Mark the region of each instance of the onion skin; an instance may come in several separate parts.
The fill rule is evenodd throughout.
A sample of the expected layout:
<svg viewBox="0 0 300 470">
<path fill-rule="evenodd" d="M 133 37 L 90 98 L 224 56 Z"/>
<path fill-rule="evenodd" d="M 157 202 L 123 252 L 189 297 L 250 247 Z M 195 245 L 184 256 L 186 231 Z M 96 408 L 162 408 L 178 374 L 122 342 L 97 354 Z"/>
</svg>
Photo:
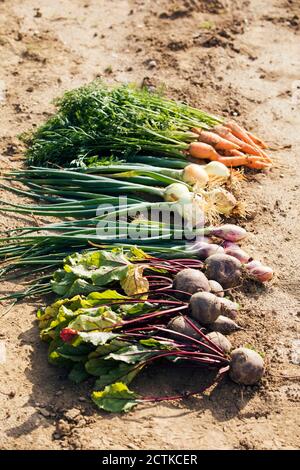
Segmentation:
<svg viewBox="0 0 300 470">
<path fill-rule="evenodd" d="M 244 239 L 247 235 L 247 234 L 246 230 L 241 227 L 238 226 L 233 224 L 224 224 L 224 225 L 217 227 L 212 227 L 209 234 L 228 241 L 235 242 Z"/>
<path fill-rule="evenodd" d="M 209 193 L 209 199 L 214 205 L 217 209 L 220 214 L 229 215 L 231 214 L 232 210 L 236 207 L 237 203 L 237 201 L 233 194 L 226 190 L 222 188 L 216 188 Z"/>
<path fill-rule="evenodd" d="M 213 161 L 209 163 L 204 167 L 206 171 L 209 176 L 225 178 L 229 178 L 230 174 L 230 171 L 223 163 L 215 161 Z"/>
<path fill-rule="evenodd" d="M 183 181 L 188 184 L 192 185 L 192 186 L 196 184 L 203 188 L 208 184 L 209 178 L 207 173 L 204 168 L 205 167 L 198 164 L 189 164 L 184 168 L 183 173 Z"/>
<path fill-rule="evenodd" d="M 229 372 L 230 378 L 235 382 L 240 384 L 249 385 L 253 385 L 259 382 L 263 376 L 264 370 L 264 362 L 261 356 L 256 352 L 250 349 L 241 347 L 234 350 L 231 354 L 231 362 Z"/>
<path fill-rule="evenodd" d="M 224 249 L 225 250 L 230 247 L 233 248 L 240 248 L 239 245 L 233 242 L 226 240 L 225 239 L 222 243 L 222 245 Z"/>
<path fill-rule="evenodd" d="M 174 202 L 183 201 L 188 202 L 191 198 L 191 194 L 187 186 L 181 183 L 173 183 L 166 187 L 164 193 L 164 198 L 166 202 Z"/>
</svg>

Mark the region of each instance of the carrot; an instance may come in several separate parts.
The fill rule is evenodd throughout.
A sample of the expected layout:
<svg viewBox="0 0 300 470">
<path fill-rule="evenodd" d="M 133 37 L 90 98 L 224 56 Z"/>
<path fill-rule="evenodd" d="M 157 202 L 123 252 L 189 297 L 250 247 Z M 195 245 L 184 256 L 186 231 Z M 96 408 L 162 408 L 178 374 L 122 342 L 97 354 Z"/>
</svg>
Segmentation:
<svg viewBox="0 0 300 470">
<path fill-rule="evenodd" d="M 229 128 L 234 136 L 243 141 L 247 144 L 242 147 L 241 145 L 241 147 L 243 151 L 252 155 L 257 155 L 259 154 L 263 156 L 266 160 L 266 161 L 271 163 L 272 161 L 265 152 L 258 147 L 248 134 L 248 132 L 236 123 L 233 121 L 228 122 L 224 126 Z"/>
<path fill-rule="evenodd" d="M 221 157 L 212 146 L 202 142 L 192 142 L 189 147 L 189 154 L 193 157 L 199 159 L 208 159 L 212 161 L 216 161 Z"/>
<path fill-rule="evenodd" d="M 232 135 L 231 131 L 227 128 L 223 126 L 219 125 L 214 127 L 214 131 L 219 135 L 224 138 L 234 143 L 239 146 L 240 150 L 242 150 L 246 153 L 257 156 L 263 156 L 260 149 L 258 149 L 252 142 L 252 145 L 249 144 L 238 138 L 233 134 Z"/>
<path fill-rule="evenodd" d="M 232 150 L 225 150 L 221 153 L 225 156 L 245 156 L 245 154 L 238 150 L 234 150 L 236 149 Z"/>
<path fill-rule="evenodd" d="M 222 125 L 218 125 L 213 128 L 214 132 L 218 134 L 220 136 L 238 145 L 240 145 L 242 141 L 234 136 L 230 130 L 226 127 Z"/>
<path fill-rule="evenodd" d="M 238 145 L 223 138 L 217 134 L 212 132 L 202 130 L 198 128 L 194 128 L 191 130 L 199 135 L 199 141 L 209 144 L 213 146 L 218 150 L 229 150 L 238 149 L 239 147 Z"/>
<path fill-rule="evenodd" d="M 246 130 L 233 121 L 228 121 L 230 122 L 224 123 L 225 127 L 229 128 L 233 135 L 239 139 L 249 144 L 250 145 L 255 145 L 254 143 L 248 135 Z"/>
<path fill-rule="evenodd" d="M 228 167 L 242 166 L 246 166 L 250 168 L 260 169 L 264 169 L 269 167 L 269 165 L 261 159 L 259 159 L 251 157 L 243 156 L 245 157 L 237 156 L 235 157 L 220 157 L 218 161 L 222 163 Z"/>
<path fill-rule="evenodd" d="M 268 147 L 268 145 L 262 140 L 250 132 L 248 131 L 246 131 L 251 140 L 258 146 L 263 149 L 267 149 Z"/>
</svg>

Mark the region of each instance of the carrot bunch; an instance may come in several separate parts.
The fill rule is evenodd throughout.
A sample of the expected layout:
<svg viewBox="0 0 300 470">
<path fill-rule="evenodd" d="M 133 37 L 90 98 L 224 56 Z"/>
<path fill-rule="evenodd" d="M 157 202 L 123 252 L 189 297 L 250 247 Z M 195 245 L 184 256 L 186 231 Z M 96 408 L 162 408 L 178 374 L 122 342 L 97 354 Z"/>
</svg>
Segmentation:
<svg viewBox="0 0 300 470">
<path fill-rule="evenodd" d="M 218 161 L 224 164 L 228 167 L 245 166 L 254 169 L 265 169 L 270 167 L 272 161 L 265 152 L 267 145 L 260 139 L 251 133 L 247 131 L 232 120 L 223 124 L 219 124 L 213 127 L 211 131 L 204 130 L 200 128 L 193 128 L 192 131 L 198 135 L 198 142 L 191 142 L 189 149 L 189 153 L 193 158 L 202 159 L 208 159 L 212 161 Z"/>
<path fill-rule="evenodd" d="M 98 80 L 87 85 L 65 93 L 60 99 L 56 100 L 57 112 L 33 133 L 24 135 L 23 140 L 27 146 L 26 155 L 28 164 L 38 167 L 56 165 L 63 167 L 88 165 L 103 162 L 103 158 L 110 159 L 118 158 L 137 163 L 143 158 L 147 157 L 144 163 L 148 164 L 149 156 L 159 156 L 163 161 L 172 159 L 170 167 L 178 168 L 178 160 L 186 160 L 191 156 L 200 159 L 219 161 L 228 167 L 245 166 L 257 169 L 264 169 L 270 167 L 271 161 L 264 151 L 266 145 L 259 139 L 245 130 L 237 124 L 209 114 L 204 111 L 167 98 L 158 93 L 128 85 L 123 85 L 111 88 Z"/>
</svg>

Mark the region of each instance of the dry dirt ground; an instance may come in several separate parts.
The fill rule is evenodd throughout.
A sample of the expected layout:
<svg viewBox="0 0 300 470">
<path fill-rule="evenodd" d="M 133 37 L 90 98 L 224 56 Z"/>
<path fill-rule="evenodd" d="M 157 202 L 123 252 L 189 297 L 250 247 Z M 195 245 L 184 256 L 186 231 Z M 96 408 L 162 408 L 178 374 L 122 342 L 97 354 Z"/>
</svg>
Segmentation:
<svg viewBox="0 0 300 470">
<path fill-rule="evenodd" d="M 300 317 L 299 294 L 299 178 L 300 73 L 299 0 L 238 1 L 232 0 L 51 0 L 0 0 L 0 151 L 1 167 L 16 167 L 22 150 L 16 136 L 44 120 L 52 112 L 51 100 L 65 90 L 99 77 L 111 82 L 147 82 L 155 86 L 164 86 L 169 95 L 216 113 L 233 116 L 265 138 L 271 147 L 275 164 L 269 174 L 252 174 L 245 188 L 245 195 L 253 214 L 244 224 L 251 233 L 244 245 L 253 254 L 274 267 L 277 276 L 268 288 L 251 287 L 240 298 L 244 308 L 239 321 L 247 330 L 232 336 L 233 345 L 251 344 L 266 355 L 267 373 L 260 386 L 255 388 L 240 388 L 227 380 L 204 395 L 181 402 L 142 406 L 129 414 L 114 416 L 98 412 L 88 400 L 89 386 L 76 386 L 67 381 L 65 373 L 46 364 L 46 345 L 40 343 L 35 319 L 36 301 L 20 304 L 0 320 L 1 344 L 6 346 L 7 360 L 0 367 L 0 449 L 296 449 L 300 444 L 299 381 L 299 321 Z M 167 371 L 154 369 L 142 376 L 136 384 L 139 389 L 150 392 L 188 388 L 200 378 L 184 370 Z M 29 218 L 0 214 L 1 227 L 12 227 L 31 222 Z M 2 282 L 1 292 L 12 287 Z M 13 198 L 1 190 L 1 198 Z"/>
</svg>

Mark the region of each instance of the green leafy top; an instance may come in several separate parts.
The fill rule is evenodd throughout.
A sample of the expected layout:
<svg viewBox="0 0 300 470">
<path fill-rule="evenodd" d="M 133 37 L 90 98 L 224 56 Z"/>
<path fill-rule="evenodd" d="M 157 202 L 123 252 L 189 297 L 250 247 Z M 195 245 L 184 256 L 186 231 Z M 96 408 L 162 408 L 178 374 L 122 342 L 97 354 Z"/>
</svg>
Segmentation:
<svg viewBox="0 0 300 470">
<path fill-rule="evenodd" d="M 129 389 L 123 382 L 118 382 L 111 385 L 106 386 L 103 391 L 94 391 L 92 394 L 92 398 L 95 404 L 101 409 L 106 411 L 118 413 L 122 412 L 127 412 L 129 411 L 138 404 L 139 395 Z"/>
<path fill-rule="evenodd" d="M 136 247 L 132 247 L 126 252 L 119 247 L 110 251 L 102 250 L 80 253 L 76 253 L 67 257 L 64 261 L 63 268 L 58 269 L 54 274 L 51 282 L 52 290 L 61 297 L 71 297 L 77 294 L 86 294 L 102 288 L 114 282 L 119 282 L 124 291 L 128 295 L 132 295 L 144 293 L 149 290 L 149 285 L 147 280 L 143 275 L 145 264 L 140 265 L 136 262 L 145 260 L 150 257 L 140 249 Z"/>
<path fill-rule="evenodd" d="M 63 97 L 56 100 L 57 113 L 31 135 L 23 135 L 23 140 L 28 144 L 27 157 L 30 164 L 46 166 L 50 163 L 79 164 L 85 159 L 103 153 L 107 157 L 116 155 L 125 159 L 130 156 L 141 153 L 153 153 L 170 156 L 182 157 L 182 150 L 187 148 L 186 141 L 190 141 L 189 129 L 193 127 L 204 127 L 209 128 L 221 120 L 202 111 L 168 99 L 159 94 L 150 92 L 145 89 L 141 90 L 134 86 L 124 85 L 112 89 L 98 80 L 90 84 L 65 93 Z"/>
</svg>

